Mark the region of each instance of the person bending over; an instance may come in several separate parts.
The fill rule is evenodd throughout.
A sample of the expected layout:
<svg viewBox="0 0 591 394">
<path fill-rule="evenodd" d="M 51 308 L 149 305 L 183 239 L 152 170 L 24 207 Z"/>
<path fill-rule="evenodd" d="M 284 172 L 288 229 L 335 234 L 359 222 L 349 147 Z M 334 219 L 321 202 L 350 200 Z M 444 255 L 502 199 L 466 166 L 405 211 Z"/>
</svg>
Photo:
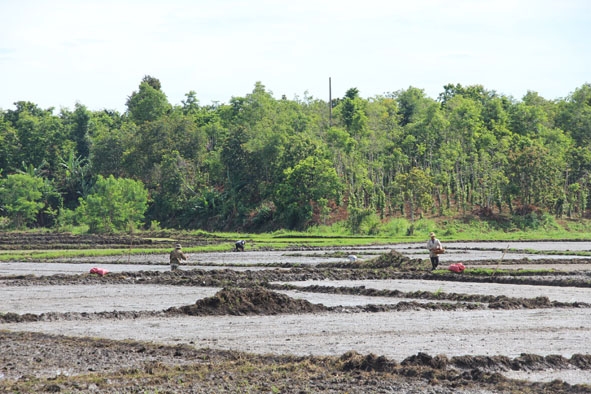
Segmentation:
<svg viewBox="0 0 591 394">
<path fill-rule="evenodd" d="M 242 251 L 243 253 L 245 246 L 245 242 L 244 240 L 240 240 L 235 243 L 235 251 Z"/>
</svg>

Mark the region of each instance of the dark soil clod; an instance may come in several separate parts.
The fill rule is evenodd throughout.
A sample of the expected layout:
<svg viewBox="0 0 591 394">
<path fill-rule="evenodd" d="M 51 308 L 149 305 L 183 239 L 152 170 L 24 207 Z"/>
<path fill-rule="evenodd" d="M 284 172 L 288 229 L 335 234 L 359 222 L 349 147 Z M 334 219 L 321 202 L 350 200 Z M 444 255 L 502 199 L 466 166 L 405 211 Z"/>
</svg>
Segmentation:
<svg viewBox="0 0 591 394">
<path fill-rule="evenodd" d="M 253 288 L 224 288 L 213 296 L 199 300 L 193 305 L 189 305 L 176 308 L 171 308 L 166 311 L 172 311 L 179 310 L 183 313 L 189 315 L 274 315 L 284 313 L 290 313 L 294 314 L 303 313 L 309 313 L 328 310 L 324 306 L 313 304 L 305 300 L 297 300 L 282 294 L 281 294 L 259 287 Z"/>
</svg>

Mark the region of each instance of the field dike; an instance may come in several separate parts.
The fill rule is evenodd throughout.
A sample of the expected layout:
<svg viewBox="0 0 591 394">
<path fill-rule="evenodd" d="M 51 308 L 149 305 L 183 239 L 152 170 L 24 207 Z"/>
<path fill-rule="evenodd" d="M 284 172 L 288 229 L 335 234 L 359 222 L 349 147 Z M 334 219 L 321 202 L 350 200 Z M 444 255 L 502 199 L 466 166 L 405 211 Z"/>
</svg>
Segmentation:
<svg viewBox="0 0 591 394">
<path fill-rule="evenodd" d="M 484 392 L 505 393 L 589 393 L 589 387 L 557 381 L 546 383 L 532 383 L 507 379 L 500 373 L 509 370 L 536 371 L 534 370 L 575 368 L 591 370 L 591 355 L 574 355 L 568 359 L 558 356 L 539 356 L 525 353 L 518 358 L 473 356 L 451 357 L 419 353 L 409 357 L 399 363 L 381 356 L 348 352 L 339 357 L 258 356 L 238 352 L 197 349 L 187 345 L 165 346 L 141 342 L 86 338 L 74 338 L 33 333 L 17 333 L 0 331 L 0 341 L 3 345 L 0 392 L 100 392 L 105 391 L 122 393 L 145 392 L 188 392 L 205 393 L 209 390 L 240 392 L 247 390 L 274 392 L 274 388 L 285 393 L 308 392 L 416 392 L 417 388 L 426 392 L 449 393 L 480 393 Z M 14 372 L 30 364 L 37 365 L 37 375 L 22 375 L 12 379 Z M 68 359 L 77 361 L 73 364 L 63 362 Z"/>
</svg>

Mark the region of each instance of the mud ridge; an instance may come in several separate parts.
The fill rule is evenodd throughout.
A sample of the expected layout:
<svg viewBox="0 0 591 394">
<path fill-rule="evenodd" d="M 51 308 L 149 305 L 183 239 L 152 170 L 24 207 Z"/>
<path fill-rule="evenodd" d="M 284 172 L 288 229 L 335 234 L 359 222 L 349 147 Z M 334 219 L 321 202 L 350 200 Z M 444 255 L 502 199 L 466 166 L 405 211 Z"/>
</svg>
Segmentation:
<svg viewBox="0 0 591 394">
<path fill-rule="evenodd" d="M 176 308 L 175 307 L 167 309 L 166 312 L 172 312 L 179 311 L 184 314 L 193 316 L 208 315 L 265 315 L 311 313 L 328 310 L 324 306 L 311 303 L 305 300 L 294 299 L 288 296 L 281 294 L 259 287 L 242 289 L 234 288 L 225 288 L 216 293 L 214 296 L 198 300 L 194 305 L 189 305 Z"/>
<path fill-rule="evenodd" d="M 399 271 L 393 268 L 371 269 L 351 269 L 304 267 L 288 270 L 279 269 L 235 271 L 230 269 L 212 270 L 195 269 L 176 272 L 141 271 L 114 273 L 101 277 L 86 273 L 73 275 L 59 274 L 48 276 L 32 276 L 28 275 L 6 276 L 0 278 L 0 284 L 15 286 L 65 284 L 128 283 L 166 284 L 171 285 L 224 287 L 234 285 L 238 287 L 245 287 L 263 285 L 269 282 L 289 282 L 315 280 L 364 280 L 387 279 L 406 279 L 439 280 L 476 283 L 490 283 L 565 287 L 591 287 L 591 277 L 586 273 L 577 277 L 570 276 L 565 278 L 560 275 L 544 275 L 544 277 L 530 277 L 505 275 L 491 276 L 480 276 L 463 274 Z"/>
<path fill-rule="evenodd" d="M 445 300 L 458 302 L 479 303 L 488 303 L 490 308 L 499 309 L 514 309 L 523 308 L 527 309 L 546 308 L 587 308 L 591 307 L 590 303 L 576 302 L 568 303 L 556 301 L 550 301 L 549 297 L 521 298 L 513 298 L 505 296 L 498 296 L 471 294 L 448 293 L 440 292 L 436 293 L 424 291 L 406 292 L 395 290 L 389 290 L 367 289 L 363 286 L 349 287 L 337 287 L 314 285 L 302 287 L 287 285 L 274 284 L 267 287 L 277 290 L 296 290 L 304 292 L 311 292 L 333 294 L 340 294 L 385 297 L 438 300 Z"/>
<path fill-rule="evenodd" d="M 219 243 L 224 241 L 210 235 L 204 234 L 197 236 L 188 234 L 159 231 L 161 232 L 144 233 L 140 236 L 120 234 L 86 234 L 56 233 L 12 232 L 0 232 L 0 250 L 22 250 L 45 249 L 49 250 L 64 249 L 76 249 L 127 248 L 135 246 L 140 246 L 146 248 L 168 248 L 172 244 L 180 242 L 187 246 L 196 246 Z"/>
<path fill-rule="evenodd" d="M 390 252 L 382 254 L 366 261 L 343 262 L 321 263 L 316 266 L 322 268 L 336 268 L 359 269 L 374 269 L 395 268 L 399 270 L 412 271 L 420 270 L 424 269 L 424 259 L 412 259 L 403 255 L 395 250 L 391 250 Z"/>
<path fill-rule="evenodd" d="M 568 369 L 590 370 L 591 355 L 574 354 L 570 359 L 557 355 L 542 356 L 533 354 L 523 354 L 514 359 L 504 356 L 463 356 L 448 358 L 444 355 L 432 356 L 422 352 L 406 358 L 399 364 L 382 356 L 377 356 L 373 354 L 365 355 L 352 351 L 340 356 L 341 369 L 346 371 L 356 369 L 365 371 L 390 372 L 409 377 L 421 377 L 432 381 L 446 381 L 453 383 L 452 387 L 458 387 L 465 386 L 467 382 L 483 384 L 492 383 L 498 388 L 506 385 L 511 387 L 511 392 L 519 391 L 520 385 L 523 390 L 530 389 L 534 392 L 538 389 L 551 391 L 538 391 L 542 392 L 589 393 L 591 389 L 588 385 L 570 385 L 564 382 L 558 381 L 547 383 L 534 383 L 516 382 L 504 377 L 500 372 L 515 371 L 538 371 Z"/>
<path fill-rule="evenodd" d="M 169 308 L 162 311 L 116 311 L 87 313 L 89 312 L 51 312 L 39 314 L 19 314 L 10 312 L 0 314 L 0 323 L 20 323 L 42 321 L 115 319 L 137 319 L 142 317 L 190 315 L 190 316 L 243 315 L 260 315 L 299 314 L 320 312 L 349 313 L 367 313 L 391 311 L 440 310 L 450 311 L 454 310 L 499 309 L 510 310 L 566 307 L 577 308 L 591 306 L 583 303 L 563 303 L 550 300 L 546 297 L 537 297 L 532 299 L 510 298 L 505 296 L 453 295 L 454 303 L 434 302 L 425 303 L 412 301 L 386 305 L 374 304 L 359 306 L 341 306 L 327 307 L 321 304 L 314 304 L 302 299 L 296 299 L 262 287 L 258 286 L 253 288 L 223 288 L 213 296 L 197 300 L 195 304 Z M 349 294 L 430 299 L 446 299 L 445 294 L 422 292 L 377 291 L 361 287 L 351 288 L 336 288 L 313 286 L 300 290 L 327 292 L 338 294 Z"/>
<path fill-rule="evenodd" d="M 371 304 L 360 306 L 335 306 L 327 307 L 321 304 L 314 304 L 293 300 L 288 304 L 280 306 L 268 304 L 262 305 L 257 302 L 245 302 L 241 304 L 231 304 L 217 305 L 218 301 L 215 296 L 212 300 L 203 300 L 199 304 L 176 307 L 172 307 L 162 311 L 137 311 L 85 312 L 50 312 L 38 314 L 27 313 L 19 314 L 10 312 L 0 314 L 0 324 L 38 322 L 69 321 L 90 321 L 104 319 L 112 319 L 117 320 L 145 318 L 158 316 L 163 317 L 171 317 L 187 315 L 192 316 L 214 316 L 231 315 L 235 316 L 256 315 L 262 315 L 269 316 L 281 314 L 299 314 L 320 312 L 343 313 L 371 313 L 393 311 L 443 310 L 447 311 L 484 309 L 486 306 L 467 303 L 459 303 L 455 304 L 439 303 L 400 302 L 396 304 Z"/>
<path fill-rule="evenodd" d="M 21 233 L 11 232 L 9 233 L 0 233 L 0 250 L 23 250 L 41 249 L 56 250 L 60 249 L 115 248 L 121 247 L 128 248 L 132 245 L 141 246 L 153 246 L 159 243 L 148 238 L 114 235 L 99 235 L 95 234 L 79 235 L 74 235 L 67 233 L 53 233 L 39 234 L 24 232 Z M 167 245 L 171 242 L 166 242 Z"/>
<path fill-rule="evenodd" d="M 296 393 L 301 392 L 353 393 L 374 392 L 403 392 L 480 393 L 484 390 L 497 393 L 589 393 L 591 389 L 587 386 L 569 384 L 559 381 L 547 383 L 530 383 L 505 378 L 500 372 L 510 370 L 531 370 L 579 367 L 582 358 L 589 366 L 591 355 L 575 355 L 569 359 L 556 356 L 543 356 L 525 354 L 513 359 L 505 357 L 468 356 L 448 358 L 442 355 L 433 356 L 421 352 L 399 362 L 381 356 L 350 351 L 338 357 L 304 357 L 248 354 L 239 352 L 198 349 L 190 345 L 160 345 L 135 341 L 118 341 L 106 339 L 67 337 L 36 333 L 17 333 L 0 331 L 0 343 L 3 344 L 0 392 L 100 392 L 137 393 L 138 387 L 149 387 L 152 392 L 176 392 L 181 386 L 185 391 L 196 393 L 219 392 L 245 392 L 245 382 L 257 382 L 247 391 Z M 64 360 L 77 360 L 65 365 Z"/>
</svg>

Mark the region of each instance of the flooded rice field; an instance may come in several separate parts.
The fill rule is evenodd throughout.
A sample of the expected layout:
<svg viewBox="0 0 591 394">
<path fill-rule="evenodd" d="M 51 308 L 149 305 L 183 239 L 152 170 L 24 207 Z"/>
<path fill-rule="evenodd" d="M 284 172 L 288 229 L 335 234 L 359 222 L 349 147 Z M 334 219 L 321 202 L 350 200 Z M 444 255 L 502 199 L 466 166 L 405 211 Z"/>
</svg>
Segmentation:
<svg viewBox="0 0 591 394">
<path fill-rule="evenodd" d="M 81 348 L 93 343 L 88 338 L 116 341 L 139 341 L 165 347 L 183 346 L 264 356 L 330 357 L 343 358 L 345 354 L 381 357 L 393 366 L 391 372 L 404 382 L 386 382 L 392 377 L 376 376 L 381 392 L 487 393 L 517 392 L 591 392 L 591 259 L 583 254 L 577 256 L 571 253 L 590 251 L 590 242 L 464 242 L 447 244 L 439 270 L 431 273 L 424 244 L 399 244 L 341 249 L 335 248 L 307 250 L 192 253 L 179 272 L 170 272 L 167 255 L 132 255 L 98 258 L 59 259 L 50 261 L 0 262 L 0 335 L 5 345 L 0 357 L 0 388 L 17 387 L 21 379 L 55 379 L 56 374 L 74 378 L 89 372 L 79 350 L 78 362 L 65 355 L 64 338 L 75 338 Z M 453 274 L 445 268 L 453 262 L 462 262 L 468 267 L 513 269 L 492 276 Z M 53 341 L 54 354 L 39 355 L 40 361 L 32 364 L 24 353 L 36 351 L 31 335 L 41 336 L 35 341 Z M 108 359 L 92 364 L 93 371 L 109 371 L 115 367 Z M 92 267 L 106 268 L 110 272 L 102 277 L 88 273 Z M 160 358 L 165 365 L 176 365 L 183 358 Z M 93 392 L 94 386 L 79 384 L 76 392 Z M 359 261 L 351 262 L 342 255 L 355 254 Z M 110 386 L 115 391 L 132 393 L 122 386 Z M 347 386 L 348 392 L 366 392 L 357 387 Z M 527 269 L 544 272 L 518 273 Z M 165 386 L 151 385 L 153 391 Z M 413 364 L 418 371 L 409 372 Z"/>
<path fill-rule="evenodd" d="M 591 242 L 537 242 L 458 242 L 446 244 L 446 252 L 441 258 L 441 264 L 461 262 L 468 266 L 494 267 L 498 266 L 519 269 L 540 269 L 548 260 L 553 269 L 571 271 L 584 270 L 589 267 L 584 260 L 591 260 Z M 346 248 L 335 248 L 307 250 L 269 251 L 248 250 L 243 253 L 227 252 L 187 253 L 190 259 L 183 265 L 182 269 L 211 269 L 256 270 L 271 265 L 293 264 L 313 266 L 322 263 L 338 263 L 348 261 L 346 257 L 335 257 L 335 252 L 355 255 L 362 260 L 368 260 L 393 250 L 413 259 L 428 259 L 424 244 L 410 243 Z M 83 273 L 98 265 L 112 272 L 122 272 L 148 270 L 155 271 L 169 271 L 168 254 L 130 254 L 128 255 L 85 258 L 54 259 L 50 262 L 0 262 L 0 275 L 45 275 Z M 589 256 L 567 254 L 566 252 L 589 252 Z"/>
</svg>

